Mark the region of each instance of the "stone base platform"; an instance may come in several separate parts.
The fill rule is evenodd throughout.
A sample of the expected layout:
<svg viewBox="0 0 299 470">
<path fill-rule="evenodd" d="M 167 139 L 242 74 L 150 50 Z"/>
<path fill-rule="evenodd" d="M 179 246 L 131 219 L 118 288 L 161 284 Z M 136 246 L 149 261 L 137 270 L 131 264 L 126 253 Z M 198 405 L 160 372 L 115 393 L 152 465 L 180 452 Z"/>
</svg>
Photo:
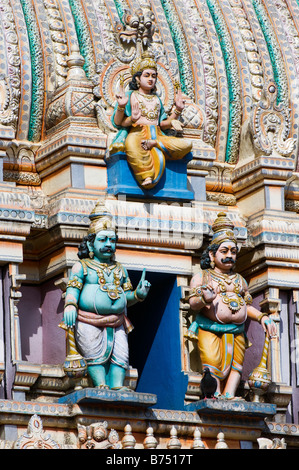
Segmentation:
<svg viewBox="0 0 299 470">
<path fill-rule="evenodd" d="M 70 393 L 58 399 L 58 403 L 65 404 L 78 404 L 76 403 L 85 404 L 94 403 L 104 404 L 106 403 L 120 405 L 129 405 L 141 407 L 147 407 L 154 406 L 157 402 L 157 396 L 153 394 L 139 393 L 131 391 L 113 390 L 103 390 L 95 388 L 85 388 Z"/>
<path fill-rule="evenodd" d="M 272 404 L 255 402 L 248 402 L 241 400 L 226 400 L 208 399 L 204 399 L 190 404 L 185 407 L 188 411 L 196 411 L 200 414 L 220 414 L 225 415 L 229 414 L 236 415 L 240 416 L 261 417 L 265 418 L 274 416 L 276 412 L 276 406 Z"/>
<path fill-rule="evenodd" d="M 183 201 L 190 201 L 194 199 L 194 192 L 188 187 L 187 168 L 188 162 L 192 160 L 192 153 L 187 154 L 182 160 L 166 160 L 165 165 L 165 170 L 160 180 L 154 188 L 148 190 L 139 186 L 135 179 L 132 171 L 127 163 L 126 154 L 120 152 L 112 155 L 107 155 L 105 159 L 107 167 L 108 188 L 107 193 L 116 196 L 122 195 L 140 199 L 148 198 L 153 199 Z"/>
</svg>

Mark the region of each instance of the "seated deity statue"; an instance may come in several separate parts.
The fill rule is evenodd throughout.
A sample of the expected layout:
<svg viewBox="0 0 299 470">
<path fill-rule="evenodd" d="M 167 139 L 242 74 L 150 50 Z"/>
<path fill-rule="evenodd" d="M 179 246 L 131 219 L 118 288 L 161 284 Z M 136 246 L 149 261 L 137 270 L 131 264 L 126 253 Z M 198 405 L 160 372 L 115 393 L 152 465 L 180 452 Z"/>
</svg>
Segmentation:
<svg viewBox="0 0 299 470">
<path fill-rule="evenodd" d="M 217 218 L 212 227 L 214 233 L 212 242 L 202 255 L 201 262 L 202 270 L 193 277 L 190 284 L 191 292 L 189 298 L 189 303 L 192 310 L 198 312 L 195 320 L 190 326 L 186 334 L 187 338 L 197 342 L 199 352 L 203 370 L 208 368 L 217 381 L 216 398 L 227 399 L 239 399 L 235 396 L 241 377 L 245 352 L 248 342 L 245 332 L 245 322 L 247 317 L 260 323 L 267 334 L 271 337 L 276 336 L 276 326 L 268 315 L 259 311 L 251 305 L 252 299 L 245 279 L 239 274 L 234 272 L 238 249 L 235 235 L 233 230 L 234 226 L 225 213 L 219 213 Z"/>
<path fill-rule="evenodd" d="M 117 103 L 112 118 L 112 123 L 119 131 L 109 149 L 111 155 L 118 152 L 125 152 L 128 163 L 139 185 L 145 189 L 150 189 L 156 186 L 160 180 L 165 169 L 165 159 L 176 160 L 182 159 L 191 151 L 192 145 L 190 140 L 180 137 L 165 135 L 164 130 L 180 126 L 178 119 L 185 106 L 185 101 L 179 87 L 176 92 L 174 107 L 169 116 L 166 115 L 162 102 L 156 93 L 156 84 L 158 76 L 156 61 L 148 54 L 143 54 L 140 58 L 133 61 L 131 68 L 132 80 L 129 85 L 129 91 L 125 92 L 122 80 L 116 97 Z"/>
<path fill-rule="evenodd" d="M 87 235 L 80 244 L 78 252 L 79 261 L 74 264 L 72 268 L 66 291 L 63 321 L 66 327 L 74 329 L 74 335 L 78 351 L 86 361 L 88 373 L 95 387 L 106 389 L 125 390 L 124 383 L 126 372 L 129 366 L 128 359 L 128 342 L 127 335 L 132 330 L 132 326 L 127 316 L 127 307 L 144 300 L 150 288 L 150 284 L 145 278 L 145 269 L 143 273 L 137 287 L 134 291 L 127 270 L 123 265 L 115 260 L 115 256 L 117 237 L 114 219 L 103 205 L 97 204 L 90 217 L 91 221 Z"/>
</svg>

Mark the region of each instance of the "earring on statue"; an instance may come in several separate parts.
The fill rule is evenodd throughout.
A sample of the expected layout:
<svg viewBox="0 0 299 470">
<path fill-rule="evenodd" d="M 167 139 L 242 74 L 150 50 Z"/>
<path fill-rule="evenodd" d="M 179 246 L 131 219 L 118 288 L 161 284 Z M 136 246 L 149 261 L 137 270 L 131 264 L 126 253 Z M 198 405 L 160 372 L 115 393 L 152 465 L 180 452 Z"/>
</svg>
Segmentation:
<svg viewBox="0 0 299 470">
<path fill-rule="evenodd" d="M 93 251 L 89 251 L 89 258 L 92 259 L 94 258 L 94 252 Z"/>
<path fill-rule="evenodd" d="M 215 267 L 215 263 L 212 259 L 210 262 L 210 266 L 213 270 Z"/>
</svg>

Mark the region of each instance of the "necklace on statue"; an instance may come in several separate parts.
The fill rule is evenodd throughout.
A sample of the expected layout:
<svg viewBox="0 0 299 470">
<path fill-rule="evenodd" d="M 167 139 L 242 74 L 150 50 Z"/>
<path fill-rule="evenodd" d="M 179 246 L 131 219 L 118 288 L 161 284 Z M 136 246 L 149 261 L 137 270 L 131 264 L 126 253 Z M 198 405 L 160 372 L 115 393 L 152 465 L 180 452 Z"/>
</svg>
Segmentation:
<svg viewBox="0 0 299 470">
<path fill-rule="evenodd" d="M 240 282 L 240 277 L 238 274 L 230 275 L 222 273 L 218 273 L 211 269 L 209 269 L 210 274 L 213 280 L 217 282 L 220 289 L 220 293 L 223 303 L 226 304 L 233 314 L 239 311 L 241 307 L 245 305 L 245 301 L 240 293 L 241 289 Z M 230 285 L 234 282 L 234 287 L 233 291 L 230 296 L 227 293 L 227 288 L 225 284 Z"/>
<path fill-rule="evenodd" d="M 158 100 L 153 108 L 149 108 L 147 104 L 147 103 L 142 102 L 142 100 L 138 99 L 138 96 L 136 96 L 139 106 L 141 112 L 141 116 L 146 118 L 151 121 L 155 121 L 158 119 L 160 111 L 160 105 Z M 151 101 L 156 98 L 156 95 L 146 95 L 139 92 L 136 92 L 139 96 L 143 98 L 143 97 Z"/>
<path fill-rule="evenodd" d="M 111 265 L 104 263 L 100 263 L 94 260 L 85 259 L 85 262 L 88 267 L 96 271 L 98 278 L 98 282 L 100 289 L 108 295 L 111 300 L 117 300 L 123 292 L 121 285 L 121 281 L 123 273 L 122 270 L 121 265 L 118 263 Z M 109 277 L 113 271 L 113 282 L 106 282 L 105 274 Z"/>
<path fill-rule="evenodd" d="M 154 94 L 148 94 L 142 93 L 138 91 L 135 92 L 142 97 L 146 98 L 146 99 L 151 101 L 152 100 L 157 96 Z"/>
<path fill-rule="evenodd" d="M 216 271 L 212 269 L 208 269 L 208 270 L 212 277 L 213 278 L 218 282 L 219 279 L 221 279 L 227 283 L 229 286 L 234 280 L 235 282 L 237 277 L 238 279 L 238 274 L 234 273 L 235 274 L 229 274 L 216 272 Z"/>
</svg>

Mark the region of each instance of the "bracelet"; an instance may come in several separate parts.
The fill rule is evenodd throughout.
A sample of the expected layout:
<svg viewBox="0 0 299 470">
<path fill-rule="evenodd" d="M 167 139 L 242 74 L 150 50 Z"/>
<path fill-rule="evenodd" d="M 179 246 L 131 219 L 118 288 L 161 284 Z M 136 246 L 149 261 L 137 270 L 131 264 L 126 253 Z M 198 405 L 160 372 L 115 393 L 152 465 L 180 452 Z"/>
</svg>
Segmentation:
<svg viewBox="0 0 299 470">
<path fill-rule="evenodd" d="M 64 308 L 66 308 L 66 307 L 71 305 L 75 307 L 77 310 L 78 308 L 78 306 L 76 302 L 72 301 L 67 301 L 65 304 Z"/>
<path fill-rule="evenodd" d="M 126 281 L 128 282 L 123 283 L 122 287 L 124 291 L 133 290 L 133 288 L 132 284 L 130 280 Z"/>
<path fill-rule="evenodd" d="M 121 107 L 119 106 L 118 105 L 117 110 L 121 111 L 125 111 L 125 107 Z"/>
<path fill-rule="evenodd" d="M 139 298 L 136 291 L 138 290 L 136 288 L 134 291 L 134 296 L 137 301 L 142 302 L 144 299 Z"/>
<path fill-rule="evenodd" d="M 269 315 L 265 313 L 261 313 L 257 318 L 257 320 L 260 324 L 261 322 L 261 321 L 264 316 L 268 316 Z"/>
<path fill-rule="evenodd" d="M 245 296 L 244 297 L 244 298 L 246 305 L 251 305 L 253 301 L 251 294 L 250 294 L 247 292 Z"/>
<path fill-rule="evenodd" d="M 180 111 L 176 108 L 175 107 L 174 112 L 176 115 L 180 115 L 182 111 Z"/>
</svg>

